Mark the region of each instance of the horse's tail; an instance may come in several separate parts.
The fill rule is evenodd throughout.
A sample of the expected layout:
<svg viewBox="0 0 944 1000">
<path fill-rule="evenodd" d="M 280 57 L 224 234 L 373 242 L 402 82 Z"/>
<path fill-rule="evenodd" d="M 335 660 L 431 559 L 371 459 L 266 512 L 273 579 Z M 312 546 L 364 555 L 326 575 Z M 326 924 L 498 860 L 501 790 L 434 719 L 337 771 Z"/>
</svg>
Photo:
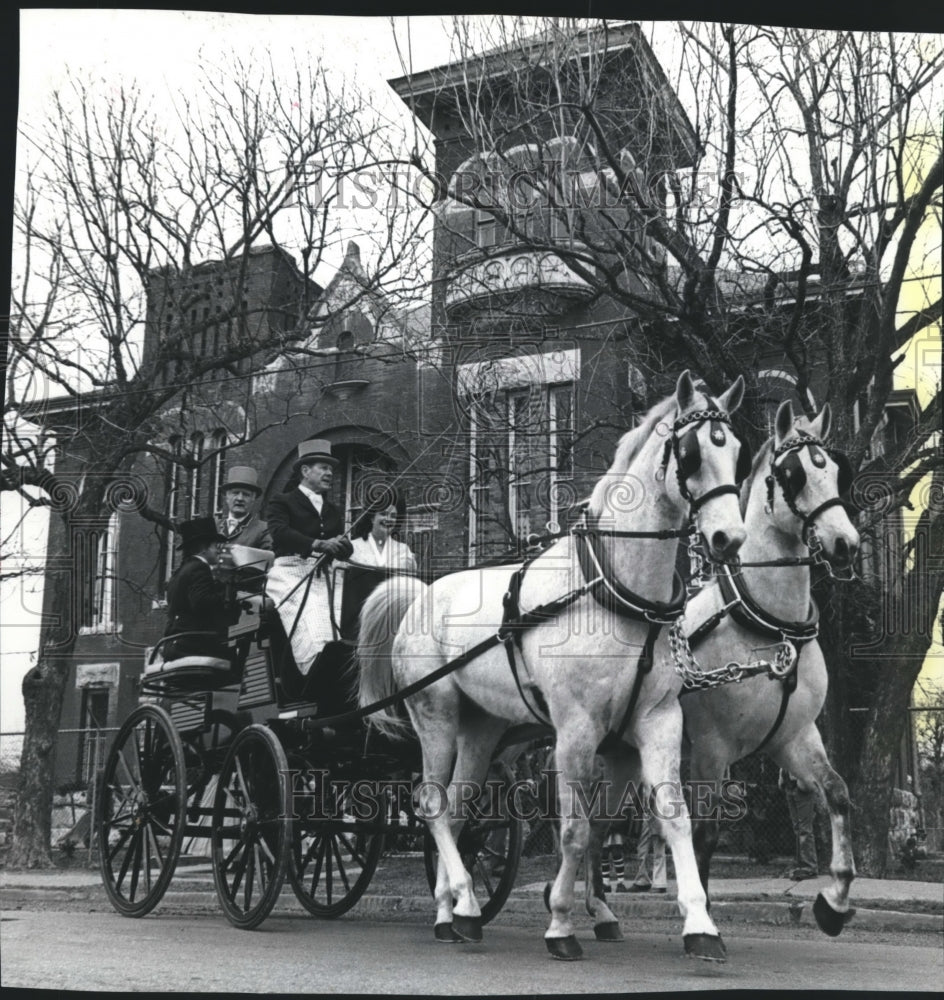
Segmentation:
<svg viewBox="0 0 944 1000">
<path fill-rule="evenodd" d="M 411 605 L 429 588 L 415 577 L 399 576 L 385 581 L 370 594 L 361 610 L 357 654 L 359 665 L 358 704 L 363 707 L 394 694 L 396 689 L 392 671 L 392 646 L 399 627 Z M 373 713 L 369 718 L 370 723 L 393 738 L 405 737 L 410 724 L 389 707 Z"/>
</svg>

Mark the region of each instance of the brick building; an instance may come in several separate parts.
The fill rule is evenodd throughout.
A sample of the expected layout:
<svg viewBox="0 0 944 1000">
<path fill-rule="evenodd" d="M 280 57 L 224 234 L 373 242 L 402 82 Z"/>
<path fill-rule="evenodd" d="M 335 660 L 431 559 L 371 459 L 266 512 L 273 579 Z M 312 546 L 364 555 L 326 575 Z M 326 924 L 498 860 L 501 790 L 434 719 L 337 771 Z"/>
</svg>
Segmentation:
<svg viewBox="0 0 944 1000">
<path fill-rule="evenodd" d="M 220 352 L 231 342 L 307 322 L 308 339 L 234 365 L 226 377 L 194 384 L 167 412 L 159 445 L 189 463 L 144 455 L 134 470 L 155 504 L 175 520 L 214 512 L 227 464 L 252 465 L 267 486 L 259 508 L 286 485 L 299 441 L 325 437 L 342 463 L 332 493 L 351 525 L 373 480 L 396 480 L 408 504 L 402 535 L 429 576 L 522 552 L 530 534 L 562 522 L 608 465 L 616 442 L 638 413 L 670 388 L 673 365 L 669 335 L 663 348 L 644 345 L 636 316 L 553 252 L 600 239 L 602 225 L 638 232 L 638 254 L 660 253 L 626 205 L 603 203 L 608 178 L 560 123 L 534 114 L 521 128 L 520 75 L 505 51 L 483 55 L 478 68 L 504 123 L 498 158 L 472 132 L 473 113 L 461 66 L 447 66 L 391 81 L 391 86 L 434 137 L 437 172 L 449 189 L 437 208 L 430 301 L 411 310 L 395 307 L 368 282 L 353 242 L 339 271 L 324 290 L 307 281 L 281 248 L 259 248 L 239 274 L 211 261 L 199 266 L 184 286 L 172 273 L 154 272 L 149 290 L 146 356 L 154 337 L 178 338 L 182 352 Z M 115 513 L 87 560 L 86 586 L 77 598 L 78 641 L 61 726 L 78 732 L 62 737 L 58 766 L 61 782 L 87 780 L 99 749 L 92 732 L 119 724 L 136 702 L 144 652 L 164 630 L 162 590 L 174 564 L 175 536 L 133 513 Z M 695 131 L 636 25 L 609 29 L 599 80 L 610 85 L 603 102 L 622 112 L 611 144 L 646 177 L 661 177 L 690 167 L 695 153 Z M 510 219 L 503 204 L 473 208 L 459 200 L 465 186 L 525 179 L 561 169 L 576 184 L 574 199 L 549 204 L 525 193 Z M 760 353 L 753 357 L 772 411 L 796 383 L 781 358 Z M 753 304 L 769 299 L 768 291 L 739 283 L 729 289 L 749 328 Z M 575 65 L 598 53 L 602 38 L 591 30 L 576 40 Z M 640 283 L 630 252 L 620 266 L 620 281 Z M 50 539 L 51 551 L 68 551 L 64 540 Z"/>
</svg>

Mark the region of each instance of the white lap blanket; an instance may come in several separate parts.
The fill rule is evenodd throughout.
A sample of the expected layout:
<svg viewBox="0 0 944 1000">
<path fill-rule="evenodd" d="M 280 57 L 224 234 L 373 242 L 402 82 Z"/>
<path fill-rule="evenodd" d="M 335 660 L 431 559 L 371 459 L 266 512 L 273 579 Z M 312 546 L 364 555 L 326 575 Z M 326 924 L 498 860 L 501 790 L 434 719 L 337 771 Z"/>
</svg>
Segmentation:
<svg viewBox="0 0 944 1000">
<path fill-rule="evenodd" d="M 319 574 L 312 575 L 310 582 L 306 579 L 315 567 L 317 560 L 294 555 L 276 558 L 268 573 L 266 585 L 266 595 L 277 606 L 286 636 L 290 636 L 293 656 L 300 672 L 307 675 L 315 658 L 327 642 L 336 638 L 331 617 L 331 606 L 335 607 L 335 621 L 339 620 L 341 585 L 335 585 L 333 568 Z"/>
</svg>

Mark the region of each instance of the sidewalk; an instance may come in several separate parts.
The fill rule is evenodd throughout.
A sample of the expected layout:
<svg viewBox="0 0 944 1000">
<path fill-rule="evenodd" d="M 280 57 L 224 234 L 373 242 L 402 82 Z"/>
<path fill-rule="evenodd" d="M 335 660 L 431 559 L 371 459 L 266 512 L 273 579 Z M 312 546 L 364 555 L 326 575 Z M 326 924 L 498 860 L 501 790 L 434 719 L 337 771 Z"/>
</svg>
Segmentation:
<svg viewBox="0 0 944 1000">
<path fill-rule="evenodd" d="M 759 923 L 815 926 L 811 905 L 817 894 L 830 884 L 829 875 L 796 883 L 784 878 L 713 878 L 711 884 L 712 913 L 721 923 Z M 944 885 L 939 883 L 857 878 L 851 888 L 851 903 L 856 913 L 849 927 L 876 930 L 902 930 L 944 932 Z M 0 905 L 23 899 L 73 900 L 105 897 L 97 869 L 72 869 L 13 871 L 0 870 Z M 607 904 L 619 918 L 677 919 L 676 884 L 670 878 L 666 895 L 607 893 Z M 178 869 L 166 897 L 169 902 L 206 897 L 208 902 L 213 898 L 212 873 L 208 864 L 196 864 Z M 431 904 L 429 896 L 421 893 L 418 872 L 417 890 L 412 896 L 369 893 L 358 903 L 357 910 L 366 913 L 407 912 L 429 912 Z M 501 914 L 544 915 L 544 881 L 516 885 Z M 289 889 L 285 888 L 278 908 L 295 904 Z M 583 883 L 578 881 L 577 892 L 582 907 Z"/>
</svg>

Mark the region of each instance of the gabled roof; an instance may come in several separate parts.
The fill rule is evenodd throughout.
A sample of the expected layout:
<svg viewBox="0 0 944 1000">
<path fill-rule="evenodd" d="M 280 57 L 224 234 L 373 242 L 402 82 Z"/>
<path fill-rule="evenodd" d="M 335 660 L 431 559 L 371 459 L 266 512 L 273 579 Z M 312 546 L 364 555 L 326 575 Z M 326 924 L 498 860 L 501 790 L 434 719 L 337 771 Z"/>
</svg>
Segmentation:
<svg viewBox="0 0 944 1000">
<path fill-rule="evenodd" d="M 356 308 L 371 315 L 375 319 L 384 314 L 387 310 L 382 293 L 370 286 L 369 280 L 361 262 L 359 245 L 355 241 L 350 240 L 343 261 L 314 304 L 311 314 L 311 320 L 315 322 L 342 304 L 356 298 Z"/>
<path fill-rule="evenodd" d="M 308 318 L 313 328 L 302 347 L 306 350 L 332 349 L 335 344 L 323 342 L 326 333 L 336 332 L 349 320 L 360 322 L 367 321 L 372 328 L 373 334 L 371 339 L 409 349 L 429 340 L 429 305 L 422 303 L 408 307 L 399 307 L 382 291 L 372 284 L 362 264 L 359 245 L 353 240 L 348 243 L 344 260 L 315 303 Z M 273 371 L 288 364 L 287 358 L 267 368 Z"/>
</svg>

